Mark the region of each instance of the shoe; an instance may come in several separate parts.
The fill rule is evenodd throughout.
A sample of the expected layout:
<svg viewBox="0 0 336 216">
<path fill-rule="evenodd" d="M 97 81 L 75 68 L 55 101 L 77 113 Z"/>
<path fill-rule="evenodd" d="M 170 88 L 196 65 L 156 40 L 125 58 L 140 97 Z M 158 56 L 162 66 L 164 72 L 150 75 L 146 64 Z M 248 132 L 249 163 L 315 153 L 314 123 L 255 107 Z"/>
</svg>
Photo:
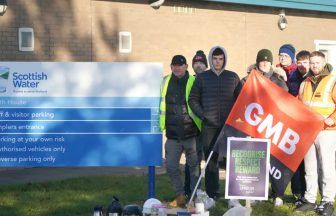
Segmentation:
<svg viewBox="0 0 336 216">
<path fill-rule="evenodd" d="M 228 208 L 238 207 L 242 207 L 242 206 L 239 202 L 239 200 L 235 199 L 230 199 L 228 202 Z"/>
<path fill-rule="evenodd" d="M 256 204 L 263 202 L 260 200 L 250 200 L 250 205 L 253 206 L 258 205 Z"/>
<path fill-rule="evenodd" d="M 315 203 L 311 203 L 309 202 L 304 198 L 301 199 L 302 203 L 295 209 L 295 212 L 315 212 L 316 208 L 317 207 Z"/>
<path fill-rule="evenodd" d="M 297 207 L 301 206 L 304 202 L 304 198 L 302 197 L 297 198 L 294 202 L 294 205 Z"/>
<path fill-rule="evenodd" d="M 220 193 L 218 192 L 214 194 L 208 194 L 209 197 L 214 199 L 216 201 L 220 199 Z"/>
<path fill-rule="evenodd" d="M 323 209 L 321 213 L 320 211 L 320 215 L 327 216 L 333 216 L 334 210 L 333 202 L 325 202 L 323 206 Z"/>
<path fill-rule="evenodd" d="M 280 197 L 276 197 L 274 200 L 274 206 L 279 207 L 279 206 L 283 206 L 283 201 Z"/>
<path fill-rule="evenodd" d="M 317 213 L 322 214 L 322 213 L 324 209 L 324 205 L 328 202 L 324 201 L 320 201 L 322 202 L 318 205 L 317 204 L 316 211 Z"/>
<path fill-rule="evenodd" d="M 182 208 L 185 207 L 186 203 L 186 199 L 184 195 L 185 194 L 179 194 L 174 200 L 169 203 L 169 207 L 173 208 L 182 207 Z"/>
</svg>

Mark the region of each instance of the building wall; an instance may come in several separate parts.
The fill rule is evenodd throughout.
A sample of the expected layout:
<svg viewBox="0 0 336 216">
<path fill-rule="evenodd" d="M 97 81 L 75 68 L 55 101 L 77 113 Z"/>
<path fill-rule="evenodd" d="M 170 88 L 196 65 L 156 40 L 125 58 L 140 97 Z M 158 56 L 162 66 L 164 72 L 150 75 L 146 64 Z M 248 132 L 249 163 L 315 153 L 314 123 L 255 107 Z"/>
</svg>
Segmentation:
<svg viewBox="0 0 336 216">
<path fill-rule="evenodd" d="M 297 50 L 306 49 L 315 50 L 314 40 L 336 40 L 336 14 L 319 12 L 292 10 L 286 10 L 286 17 L 288 21 L 288 27 L 283 31 L 278 29 L 277 24 L 279 9 L 267 7 L 261 7 L 200 1 L 168 1 L 158 10 L 154 10 L 141 0 L 128 1 L 88 0 L 8 0 L 8 8 L 6 14 L 0 18 L 0 61 L 137 61 L 160 62 L 164 63 L 164 73 L 170 73 L 169 65 L 172 56 L 176 54 L 182 54 L 186 56 L 191 66 L 191 60 L 196 50 L 202 49 L 207 53 L 213 45 L 223 45 L 228 51 L 228 61 L 227 68 L 236 71 L 243 77 L 247 66 L 255 61 L 256 54 L 259 49 L 268 48 L 273 51 L 276 64 L 278 47 L 285 43 L 292 43 Z M 33 27 L 35 35 L 35 52 L 18 52 L 18 27 Z M 132 32 L 133 50 L 128 54 L 118 53 L 118 31 L 128 31 Z"/>
</svg>

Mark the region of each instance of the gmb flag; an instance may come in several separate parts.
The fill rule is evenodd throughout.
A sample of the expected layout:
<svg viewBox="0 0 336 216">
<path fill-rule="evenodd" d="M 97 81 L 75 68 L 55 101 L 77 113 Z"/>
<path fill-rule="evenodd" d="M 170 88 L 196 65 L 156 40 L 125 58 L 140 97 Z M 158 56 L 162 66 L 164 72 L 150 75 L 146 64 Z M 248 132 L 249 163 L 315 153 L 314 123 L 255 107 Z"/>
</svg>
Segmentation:
<svg viewBox="0 0 336 216">
<path fill-rule="evenodd" d="M 275 191 L 279 196 L 283 194 L 293 174 L 296 170 L 303 159 L 304 156 L 309 149 L 320 130 L 323 129 L 323 117 L 311 110 L 297 99 L 285 91 L 257 72 L 252 72 L 245 84 L 231 111 L 225 124 L 215 144 L 215 150 L 221 155 L 226 155 L 226 137 L 243 137 L 250 136 L 254 138 L 267 138 L 271 140 L 270 180 Z"/>
</svg>

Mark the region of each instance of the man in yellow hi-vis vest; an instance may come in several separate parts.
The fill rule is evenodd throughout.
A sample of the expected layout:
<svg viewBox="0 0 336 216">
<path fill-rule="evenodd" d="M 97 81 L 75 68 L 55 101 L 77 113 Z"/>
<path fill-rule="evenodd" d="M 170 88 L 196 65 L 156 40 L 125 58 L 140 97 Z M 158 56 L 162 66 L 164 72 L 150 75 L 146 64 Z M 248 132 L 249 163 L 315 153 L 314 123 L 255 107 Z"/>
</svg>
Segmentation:
<svg viewBox="0 0 336 216">
<path fill-rule="evenodd" d="M 177 55 L 172 58 L 171 66 L 172 74 L 165 76 L 162 82 L 161 87 L 160 116 L 160 127 L 162 131 L 166 129 L 166 134 L 167 140 L 165 144 L 165 149 L 166 167 L 167 173 L 176 191 L 176 197 L 170 204 L 171 207 L 183 207 L 186 203 L 185 193 L 179 170 L 179 162 L 182 154 L 184 151 L 186 157 L 186 161 L 189 167 L 190 177 L 190 190 L 193 191 L 199 175 L 196 150 L 196 136 L 198 136 L 201 123 L 199 119 L 192 113 L 188 105 L 188 97 L 195 78 L 188 73 L 187 68 L 188 66 L 185 57 L 181 55 Z"/>
<path fill-rule="evenodd" d="M 311 147 L 304 158 L 306 186 L 306 190 L 302 204 L 295 210 L 298 212 L 302 212 L 313 211 L 316 206 L 316 200 L 318 188 L 318 163 L 320 164 L 322 171 L 322 199 L 320 205 L 316 208 L 322 215 L 333 216 L 334 209 L 333 205 L 336 192 L 335 182 L 336 182 L 335 158 L 336 142 L 336 111 L 335 107 L 336 103 L 336 91 L 335 86 L 336 80 L 336 76 L 331 73 L 332 69 L 331 65 L 325 63 L 325 55 L 319 51 L 315 51 L 310 54 L 310 69 L 305 80 L 300 86 L 299 97 L 303 102 L 324 117 L 325 128 L 319 133 Z M 309 126 L 307 126 L 307 133 L 309 133 Z"/>
</svg>

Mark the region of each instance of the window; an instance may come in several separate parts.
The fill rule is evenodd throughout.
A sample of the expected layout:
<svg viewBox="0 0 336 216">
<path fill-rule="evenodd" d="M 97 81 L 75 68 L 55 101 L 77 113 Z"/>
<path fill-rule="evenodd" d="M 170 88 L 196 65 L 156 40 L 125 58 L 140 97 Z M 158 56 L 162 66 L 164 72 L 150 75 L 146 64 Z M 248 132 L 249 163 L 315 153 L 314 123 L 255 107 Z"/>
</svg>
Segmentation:
<svg viewBox="0 0 336 216">
<path fill-rule="evenodd" d="M 19 50 L 22 51 L 34 51 L 34 33 L 32 28 L 19 28 Z"/>
<path fill-rule="evenodd" d="M 324 40 L 315 40 L 314 43 L 315 43 L 315 47 L 317 51 L 320 51 L 324 53 L 326 57 L 326 62 L 332 65 L 334 69 L 333 68 L 333 73 L 336 73 L 336 41 Z"/>
<path fill-rule="evenodd" d="M 130 53 L 132 49 L 132 41 L 131 32 L 119 32 L 119 52 L 122 53 Z"/>
</svg>

